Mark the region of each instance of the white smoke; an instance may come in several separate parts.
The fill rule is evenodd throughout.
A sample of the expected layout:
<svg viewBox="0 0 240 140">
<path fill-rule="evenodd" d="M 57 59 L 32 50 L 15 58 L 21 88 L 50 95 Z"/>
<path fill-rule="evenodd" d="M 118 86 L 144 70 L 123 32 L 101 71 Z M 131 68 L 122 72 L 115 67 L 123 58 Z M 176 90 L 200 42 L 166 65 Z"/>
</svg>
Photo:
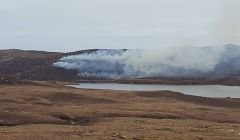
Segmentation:
<svg viewBox="0 0 240 140">
<path fill-rule="evenodd" d="M 170 48 L 164 48 L 156 50 L 99 50 L 93 53 L 86 53 L 78 55 L 74 55 L 62 58 L 58 62 L 54 63 L 54 66 L 60 67 L 71 70 L 75 70 L 79 71 L 79 76 L 84 77 L 93 77 L 112 78 L 135 77 L 194 77 L 214 75 L 217 76 L 225 76 L 230 74 L 239 70 L 240 62 L 236 61 L 240 58 L 240 47 L 233 45 L 229 45 L 221 47 L 192 47 Z"/>
</svg>

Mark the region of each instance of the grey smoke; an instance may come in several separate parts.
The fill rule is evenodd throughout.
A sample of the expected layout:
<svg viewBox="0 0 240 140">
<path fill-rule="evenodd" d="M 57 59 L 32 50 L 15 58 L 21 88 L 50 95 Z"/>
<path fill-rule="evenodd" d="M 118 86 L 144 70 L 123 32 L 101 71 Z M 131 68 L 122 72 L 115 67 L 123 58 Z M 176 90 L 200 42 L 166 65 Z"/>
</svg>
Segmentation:
<svg viewBox="0 0 240 140">
<path fill-rule="evenodd" d="M 227 45 L 220 47 L 188 47 L 168 48 L 164 48 L 156 50 L 99 50 L 90 54 L 88 53 L 78 55 L 74 55 L 62 58 L 58 62 L 54 63 L 54 66 L 64 68 L 70 70 L 75 70 L 79 71 L 79 76 L 84 77 L 118 78 L 131 77 L 207 77 L 221 77 L 232 76 L 236 74 L 240 73 L 240 47 L 235 45 Z"/>
</svg>

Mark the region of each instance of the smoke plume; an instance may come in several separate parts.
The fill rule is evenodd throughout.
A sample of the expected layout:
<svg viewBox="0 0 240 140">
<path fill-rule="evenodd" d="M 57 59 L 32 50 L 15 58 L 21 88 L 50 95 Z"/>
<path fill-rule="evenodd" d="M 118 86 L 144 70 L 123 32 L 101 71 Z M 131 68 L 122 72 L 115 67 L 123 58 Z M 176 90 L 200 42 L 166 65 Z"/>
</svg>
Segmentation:
<svg viewBox="0 0 240 140">
<path fill-rule="evenodd" d="M 135 77 L 141 78 L 144 77 L 221 77 L 232 76 L 236 74 L 240 73 L 240 52 L 240 47 L 235 45 L 227 45 L 222 47 L 202 47 L 168 48 L 164 48 L 156 50 L 99 50 L 95 52 L 91 53 L 87 53 L 65 57 L 54 63 L 54 66 L 64 68 L 70 70 L 75 70 L 79 71 L 79 76 L 82 77 L 114 78 Z"/>
</svg>

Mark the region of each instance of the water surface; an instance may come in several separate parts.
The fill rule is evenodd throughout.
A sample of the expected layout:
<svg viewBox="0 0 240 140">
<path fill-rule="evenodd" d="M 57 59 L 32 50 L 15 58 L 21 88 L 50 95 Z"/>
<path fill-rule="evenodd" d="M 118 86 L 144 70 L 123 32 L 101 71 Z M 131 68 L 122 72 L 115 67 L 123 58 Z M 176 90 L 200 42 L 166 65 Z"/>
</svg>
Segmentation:
<svg viewBox="0 0 240 140">
<path fill-rule="evenodd" d="M 238 86 L 232 86 L 212 85 L 167 85 L 147 84 L 127 84 L 109 83 L 82 83 L 78 85 L 70 85 L 73 87 L 84 89 L 99 89 L 116 90 L 135 91 L 153 91 L 166 90 L 180 92 L 189 95 L 193 95 L 207 97 L 223 97 L 240 98 L 240 87 Z"/>
</svg>

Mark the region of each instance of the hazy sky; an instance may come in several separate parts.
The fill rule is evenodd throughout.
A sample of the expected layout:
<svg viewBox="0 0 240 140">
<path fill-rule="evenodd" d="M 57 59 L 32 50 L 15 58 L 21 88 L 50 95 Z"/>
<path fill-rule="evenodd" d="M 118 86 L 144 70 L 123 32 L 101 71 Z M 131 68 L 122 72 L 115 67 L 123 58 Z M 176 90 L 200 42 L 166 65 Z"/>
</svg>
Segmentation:
<svg viewBox="0 0 240 140">
<path fill-rule="evenodd" d="M 177 46 L 192 46 L 221 45 L 227 43 L 240 43 L 240 0 L 0 0 L 0 49 L 7 49 L 12 48 L 55 51 L 71 51 L 92 48 L 153 48 Z"/>
</svg>

